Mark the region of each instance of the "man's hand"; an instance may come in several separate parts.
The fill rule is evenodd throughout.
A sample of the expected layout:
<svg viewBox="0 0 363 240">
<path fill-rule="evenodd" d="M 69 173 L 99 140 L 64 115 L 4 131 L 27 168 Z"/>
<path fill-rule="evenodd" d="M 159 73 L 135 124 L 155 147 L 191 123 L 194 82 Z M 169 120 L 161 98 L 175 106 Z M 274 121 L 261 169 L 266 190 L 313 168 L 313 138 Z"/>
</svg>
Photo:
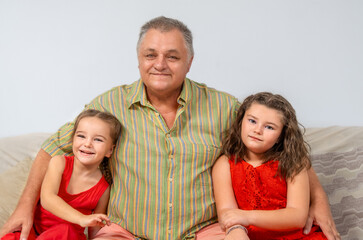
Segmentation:
<svg viewBox="0 0 363 240">
<path fill-rule="evenodd" d="M 33 225 L 33 214 L 32 212 L 27 214 L 21 208 L 17 208 L 13 213 L 8 220 L 3 226 L 0 231 L 0 238 L 9 233 L 16 231 L 21 231 L 20 240 L 26 240 L 28 237 Z"/>
<path fill-rule="evenodd" d="M 34 160 L 34 161 L 28 177 L 27 183 L 21 196 L 19 200 L 16 208 L 13 213 L 4 225 L 0 231 L 0 237 L 8 233 L 16 231 L 21 231 L 20 239 L 27 239 L 32 228 L 33 224 L 34 210 L 36 205 L 39 198 L 40 187 L 42 182 L 51 157 L 48 153 L 41 149 Z"/>
<path fill-rule="evenodd" d="M 310 206 L 308 218 L 304 228 L 304 234 L 308 234 L 311 230 L 313 224 L 320 226 L 320 227 L 325 235 L 328 239 L 329 240 L 341 240 L 340 235 L 337 230 L 334 221 L 329 207 L 325 204 L 317 204 L 312 202 L 311 206 Z"/>
<path fill-rule="evenodd" d="M 312 224 L 319 225 L 321 229 L 325 235 L 329 240 L 341 240 L 340 236 L 336 228 L 331 212 L 328 198 L 324 190 L 321 185 L 317 176 L 313 168 L 310 168 L 308 172 L 309 175 L 310 191 L 311 198 L 308 218 L 304 228 L 304 233 L 307 234 L 311 231 Z"/>
</svg>

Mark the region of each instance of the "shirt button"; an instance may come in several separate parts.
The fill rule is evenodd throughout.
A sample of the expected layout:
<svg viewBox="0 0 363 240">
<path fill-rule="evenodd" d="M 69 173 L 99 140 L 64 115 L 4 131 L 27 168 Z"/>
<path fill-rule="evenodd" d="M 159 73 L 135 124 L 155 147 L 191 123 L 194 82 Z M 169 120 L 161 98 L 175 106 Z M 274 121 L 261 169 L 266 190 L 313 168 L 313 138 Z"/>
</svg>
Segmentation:
<svg viewBox="0 0 363 240">
<path fill-rule="evenodd" d="M 171 178 L 169 178 L 169 180 L 171 183 L 173 179 Z"/>
<path fill-rule="evenodd" d="M 169 207 L 172 208 L 172 203 L 169 203 Z"/>
</svg>

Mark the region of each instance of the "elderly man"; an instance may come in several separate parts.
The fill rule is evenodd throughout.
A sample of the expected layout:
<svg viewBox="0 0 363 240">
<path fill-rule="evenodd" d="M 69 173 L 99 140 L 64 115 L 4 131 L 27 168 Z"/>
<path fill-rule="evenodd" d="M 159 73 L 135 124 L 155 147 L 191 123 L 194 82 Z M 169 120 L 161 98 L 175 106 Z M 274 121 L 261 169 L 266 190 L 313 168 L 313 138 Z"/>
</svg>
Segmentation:
<svg viewBox="0 0 363 240">
<path fill-rule="evenodd" d="M 118 86 L 95 98 L 86 108 L 92 108 L 110 112 L 118 118 L 124 127 L 111 162 L 111 166 L 114 182 L 112 186 L 108 210 L 112 224 L 101 229 L 95 238 L 100 239 L 224 239 L 225 235 L 218 224 L 212 189 L 211 168 L 219 152 L 222 134 L 234 117 L 239 104 L 236 98 L 187 79 L 186 75 L 191 67 L 193 56 L 192 34 L 186 26 L 177 20 L 163 17 L 158 17 L 146 23 L 141 29 L 137 50 L 141 79 L 129 85 Z M 22 228 L 22 237 L 27 237 L 32 225 L 33 210 L 39 198 L 40 186 L 51 156 L 59 154 L 72 153 L 69 138 L 74 123 L 70 123 L 65 125 L 55 134 L 44 143 L 35 160 L 24 192 L 14 213 L 2 229 L 1 234 Z M 330 239 L 339 239 L 330 211 L 326 196 L 313 170 L 310 175 L 312 201 L 310 214 L 312 216 L 307 224 L 308 230 L 314 218 Z"/>
</svg>

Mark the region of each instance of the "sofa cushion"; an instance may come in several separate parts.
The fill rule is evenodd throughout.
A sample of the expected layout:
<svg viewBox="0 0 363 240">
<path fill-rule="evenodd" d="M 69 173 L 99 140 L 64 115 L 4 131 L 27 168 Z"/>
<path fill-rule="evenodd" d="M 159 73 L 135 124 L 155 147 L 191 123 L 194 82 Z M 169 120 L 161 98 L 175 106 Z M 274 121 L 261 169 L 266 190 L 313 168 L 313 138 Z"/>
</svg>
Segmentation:
<svg viewBox="0 0 363 240">
<path fill-rule="evenodd" d="M 328 196 L 333 217 L 338 231 L 341 235 L 342 239 L 347 239 L 351 240 L 356 239 L 362 239 L 363 233 L 363 146 L 344 153 L 332 153 L 316 154 L 312 156 L 312 161 L 313 167 L 317 174 L 322 185 Z"/>
</svg>

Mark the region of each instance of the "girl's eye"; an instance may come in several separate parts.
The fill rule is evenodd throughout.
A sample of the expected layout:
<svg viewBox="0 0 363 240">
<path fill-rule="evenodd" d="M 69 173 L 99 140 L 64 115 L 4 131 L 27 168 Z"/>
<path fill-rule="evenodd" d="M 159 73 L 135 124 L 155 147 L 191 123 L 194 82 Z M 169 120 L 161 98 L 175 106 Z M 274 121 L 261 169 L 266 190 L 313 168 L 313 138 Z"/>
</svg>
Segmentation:
<svg viewBox="0 0 363 240">
<path fill-rule="evenodd" d="M 75 135 L 79 138 L 85 138 L 85 136 L 81 134 L 80 134 Z"/>
<path fill-rule="evenodd" d="M 253 119 L 248 119 L 249 122 L 255 124 L 257 122 Z"/>
<path fill-rule="evenodd" d="M 270 130 L 274 130 L 275 129 L 271 126 L 267 125 L 265 128 Z"/>
<path fill-rule="evenodd" d="M 95 141 L 102 142 L 103 142 L 103 140 L 99 138 L 96 138 Z"/>
</svg>

